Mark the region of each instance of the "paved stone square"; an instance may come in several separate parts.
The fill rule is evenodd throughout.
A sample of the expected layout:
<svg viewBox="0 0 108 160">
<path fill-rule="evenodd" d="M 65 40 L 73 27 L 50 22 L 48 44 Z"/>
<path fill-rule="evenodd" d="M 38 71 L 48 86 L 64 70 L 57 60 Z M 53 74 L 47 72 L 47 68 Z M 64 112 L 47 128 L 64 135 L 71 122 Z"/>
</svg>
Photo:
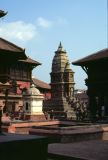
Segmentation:
<svg viewBox="0 0 108 160">
<path fill-rule="evenodd" d="M 61 155 L 72 157 L 73 157 L 89 160 L 108 160 L 108 140 L 88 140 L 90 141 L 86 141 L 74 143 L 59 143 L 49 144 L 48 148 L 48 152 L 51 153 Z"/>
</svg>

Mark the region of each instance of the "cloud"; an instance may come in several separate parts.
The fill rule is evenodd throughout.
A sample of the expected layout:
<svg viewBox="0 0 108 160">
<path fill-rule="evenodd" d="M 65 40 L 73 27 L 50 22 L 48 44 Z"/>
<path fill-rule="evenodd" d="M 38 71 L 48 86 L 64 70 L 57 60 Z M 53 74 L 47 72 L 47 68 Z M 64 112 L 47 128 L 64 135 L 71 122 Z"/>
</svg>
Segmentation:
<svg viewBox="0 0 108 160">
<path fill-rule="evenodd" d="M 61 17 L 57 17 L 53 20 L 51 20 L 51 21 L 46 19 L 42 17 L 38 17 L 37 20 L 37 24 L 36 22 L 37 26 L 39 26 L 43 28 L 50 28 L 56 26 L 60 26 L 63 25 L 61 26 L 66 25 L 68 24 L 68 22 L 65 18 Z"/>
<path fill-rule="evenodd" d="M 65 18 L 59 17 L 57 17 L 56 23 L 60 25 L 67 25 L 68 23 L 68 22 Z"/>
<path fill-rule="evenodd" d="M 20 43 L 24 42 L 24 43 L 28 41 L 33 39 L 34 38 L 38 37 L 38 36 L 40 33 L 39 27 L 42 28 L 46 28 L 46 29 L 56 26 L 66 25 L 67 23 L 66 19 L 59 17 L 58 17 L 54 20 L 51 21 L 46 19 L 43 17 L 37 17 L 36 24 L 35 22 L 33 23 L 27 23 L 23 21 L 7 22 L 8 23 L 4 22 L 0 23 L 0 37 L 6 38 L 6 39 L 10 40 L 14 40 L 16 42 L 22 42 Z"/>
<path fill-rule="evenodd" d="M 22 41 L 26 41 L 30 40 L 35 37 L 38 33 L 35 25 L 34 25 L 30 23 L 26 23 L 22 21 L 17 21 L 15 22 L 5 23 L 1 23 L 0 26 L 0 36 L 8 39 L 14 39 Z"/>
<path fill-rule="evenodd" d="M 37 18 L 37 25 L 44 28 L 50 28 L 52 25 L 52 21 L 46 20 L 46 19 L 42 17 L 38 17 L 40 18 Z"/>
</svg>

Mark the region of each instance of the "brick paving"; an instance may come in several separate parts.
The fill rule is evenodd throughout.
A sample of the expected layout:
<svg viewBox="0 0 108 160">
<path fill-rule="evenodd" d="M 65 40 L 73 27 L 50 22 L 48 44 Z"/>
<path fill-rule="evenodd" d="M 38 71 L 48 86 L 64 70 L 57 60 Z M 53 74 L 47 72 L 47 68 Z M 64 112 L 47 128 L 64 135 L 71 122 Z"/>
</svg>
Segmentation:
<svg viewBox="0 0 108 160">
<path fill-rule="evenodd" d="M 74 143 L 59 143 L 49 144 L 48 148 L 48 152 L 51 153 L 61 155 L 72 157 L 73 157 L 89 160 L 108 160 L 108 140 L 88 140 L 90 141 L 86 141 Z"/>
</svg>

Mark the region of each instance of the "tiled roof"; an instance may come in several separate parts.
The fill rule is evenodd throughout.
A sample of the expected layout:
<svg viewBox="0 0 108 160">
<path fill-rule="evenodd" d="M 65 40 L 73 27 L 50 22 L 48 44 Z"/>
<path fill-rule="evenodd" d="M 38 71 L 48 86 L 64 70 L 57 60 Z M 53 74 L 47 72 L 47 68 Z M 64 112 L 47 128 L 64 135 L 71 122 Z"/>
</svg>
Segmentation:
<svg viewBox="0 0 108 160">
<path fill-rule="evenodd" d="M 35 65 L 41 65 L 41 63 L 39 63 L 39 62 L 34 60 L 29 57 L 26 58 L 28 59 L 23 60 L 19 60 L 20 62 L 29 63 Z"/>
<path fill-rule="evenodd" d="M 2 38 L 0 38 L 0 50 L 2 50 L 14 52 L 25 52 L 25 50 L 18 46 Z"/>
<path fill-rule="evenodd" d="M 50 91 L 51 87 L 49 84 L 48 84 L 42 81 L 35 78 L 32 78 L 33 82 L 37 87 L 45 89 L 49 89 Z"/>
<path fill-rule="evenodd" d="M 74 62 L 72 62 L 72 64 L 77 65 L 81 65 L 88 64 L 90 62 L 96 61 L 102 59 L 108 59 L 108 48 L 106 48 L 104 49 L 99 51 L 95 53 L 81 59 Z"/>
</svg>

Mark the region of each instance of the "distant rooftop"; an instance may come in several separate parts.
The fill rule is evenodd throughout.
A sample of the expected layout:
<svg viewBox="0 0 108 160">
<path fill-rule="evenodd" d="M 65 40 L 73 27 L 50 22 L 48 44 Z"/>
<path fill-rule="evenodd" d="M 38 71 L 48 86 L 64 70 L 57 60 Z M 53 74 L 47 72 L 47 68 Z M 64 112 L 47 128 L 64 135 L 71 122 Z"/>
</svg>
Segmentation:
<svg viewBox="0 0 108 160">
<path fill-rule="evenodd" d="M 51 88 L 52 87 L 48 84 L 36 78 L 32 78 L 33 82 L 36 86 L 37 87 L 50 90 Z"/>
</svg>

